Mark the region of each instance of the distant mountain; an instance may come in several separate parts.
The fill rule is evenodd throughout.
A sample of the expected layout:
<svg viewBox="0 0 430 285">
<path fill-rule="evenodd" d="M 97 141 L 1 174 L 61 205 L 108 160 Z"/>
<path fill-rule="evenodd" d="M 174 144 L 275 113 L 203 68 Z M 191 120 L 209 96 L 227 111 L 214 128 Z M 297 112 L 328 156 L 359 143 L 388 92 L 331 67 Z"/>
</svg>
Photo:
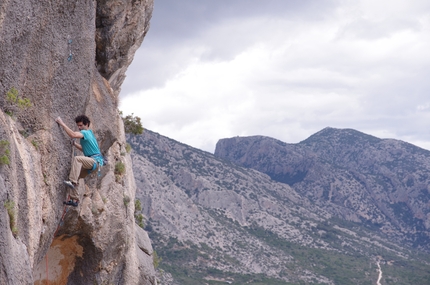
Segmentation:
<svg viewBox="0 0 430 285">
<path fill-rule="evenodd" d="M 427 269 L 430 261 L 430 255 L 417 253 L 412 247 L 401 243 L 406 233 L 395 235 L 381 231 L 372 219 L 363 219 L 364 213 L 379 214 L 382 223 L 387 218 L 384 212 L 369 202 L 367 190 L 359 180 L 346 181 L 349 176 L 354 177 L 348 170 L 321 157 L 317 151 L 318 139 L 317 134 L 301 144 L 294 145 L 263 137 L 222 139 L 217 146 L 216 156 L 180 143 L 146 129 L 143 135 L 131 136 L 126 139 L 132 148 L 133 170 L 137 185 L 136 197 L 142 202 L 146 228 L 150 235 L 154 249 L 162 259 L 160 266 L 164 271 L 163 284 L 293 284 L 374 284 L 378 278 L 377 263 L 381 264 L 384 282 L 400 284 L 430 284 L 430 273 Z M 326 181 L 333 183 L 326 195 Z M 305 184 L 310 180 L 312 189 L 306 190 Z M 349 197 L 345 192 L 353 190 L 357 193 Z M 337 201 L 343 197 L 349 207 Z M 387 225 L 393 228 L 397 227 L 389 219 Z M 357 171 L 356 175 L 364 179 L 365 174 Z M 367 210 L 370 204 L 375 209 Z M 262 169 L 255 170 L 251 166 Z"/>
<path fill-rule="evenodd" d="M 334 215 L 346 220 L 365 224 L 379 230 L 392 240 L 430 252 L 430 187 L 430 152 L 405 142 L 389 139 L 381 139 L 350 129 L 342 129 L 326 128 L 297 144 L 289 144 L 267 137 L 239 137 L 219 140 L 216 147 L 215 156 L 245 167 L 252 168 L 267 174 L 274 180 L 290 185 L 301 194 Z"/>
</svg>

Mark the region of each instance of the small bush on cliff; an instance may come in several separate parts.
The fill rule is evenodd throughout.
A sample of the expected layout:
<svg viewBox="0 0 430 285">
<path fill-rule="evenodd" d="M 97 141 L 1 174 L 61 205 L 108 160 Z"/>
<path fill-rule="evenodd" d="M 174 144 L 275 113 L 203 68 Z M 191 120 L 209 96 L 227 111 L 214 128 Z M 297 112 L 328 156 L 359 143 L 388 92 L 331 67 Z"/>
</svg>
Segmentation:
<svg viewBox="0 0 430 285">
<path fill-rule="evenodd" d="M 0 156 L 0 165 L 9 165 L 10 163 L 9 157 L 6 155 L 2 155 L 4 156 Z"/>
<path fill-rule="evenodd" d="M 137 116 L 134 116 L 133 113 L 130 115 L 125 116 L 127 117 L 123 117 L 124 124 L 124 128 L 126 133 L 130 133 L 135 135 L 142 134 L 144 129 L 143 128 L 141 122 L 141 118 Z"/>
<path fill-rule="evenodd" d="M 124 163 L 120 161 L 119 161 L 115 164 L 114 175 L 115 173 L 116 182 L 117 182 L 121 181 L 122 177 L 125 173 L 126 171 L 126 167 Z"/>
<path fill-rule="evenodd" d="M 15 209 L 15 205 L 14 201 L 9 201 L 9 200 L 4 203 L 4 206 L 7 210 L 9 217 L 10 228 L 14 237 L 16 237 L 18 234 L 18 230 L 16 226 L 16 221 L 15 212 L 14 207 Z"/>
<path fill-rule="evenodd" d="M 154 249 L 153 254 L 153 264 L 155 269 L 157 269 L 162 260 L 162 258 L 158 256 L 157 252 Z"/>
<path fill-rule="evenodd" d="M 5 140 L 0 140 L 0 165 L 9 165 L 10 163 L 10 161 L 9 156 L 10 158 L 9 142 Z"/>
<path fill-rule="evenodd" d="M 31 142 L 33 146 L 37 149 L 38 149 L 38 142 L 36 140 L 32 140 L 32 142 Z"/>
<path fill-rule="evenodd" d="M 125 147 L 127 153 L 130 153 L 132 149 L 131 145 L 128 143 L 127 143 Z"/>
<path fill-rule="evenodd" d="M 125 164 L 122 162 L 120 161 L 115 164 L 115 168 L 114 173 L 119 175 L 123 175 L 125 173 L 126 167 L 125 169 Z"/>
<path fill-rule="evenodd" d="M 129 196 L 125 195 L 124 194 L 123 201 L 124 204 L 127 208 L 129 204 L 131 199 L 130 198 Z"/>
<path fill-rule="evenodd" d="M 134 215 L 136 223 L 143 229 L 145 228 L 144 219 L 144 217 L 142 213 L 141 212 L 142 209 L 141 202 L 139 199 L 136 199 L 135 202 L 135 208 Z"/>
<path fill-rule="evenodd" d="M 24 110 L 32 106 L 32 102 L 28 98 L 24 98 L 20 97 L 18 90 L 14 87 L 12 87 L 6 94 L 6 99 L 7 103 L 4 110 L 8 115 L 13 116 L 13 114 L 19 112 L 20 110 Z"/>
</svg>

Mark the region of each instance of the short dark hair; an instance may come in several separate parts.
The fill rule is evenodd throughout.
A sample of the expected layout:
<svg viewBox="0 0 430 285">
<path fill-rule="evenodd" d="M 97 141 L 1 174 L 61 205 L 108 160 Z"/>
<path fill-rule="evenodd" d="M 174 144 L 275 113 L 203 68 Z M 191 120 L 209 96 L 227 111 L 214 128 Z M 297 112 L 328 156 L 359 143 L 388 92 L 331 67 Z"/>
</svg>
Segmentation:
<svg viewBox="0 0 430 285">
<path fill-rule="evenodd" d="M 76 124 L 77 123 L 81 122 L 85 125 L 90 126 L 90 121 L 88 117 L 84 115 L 79 115 L 81 116 L 77 116 L 75 119 Z"/>
</svg>

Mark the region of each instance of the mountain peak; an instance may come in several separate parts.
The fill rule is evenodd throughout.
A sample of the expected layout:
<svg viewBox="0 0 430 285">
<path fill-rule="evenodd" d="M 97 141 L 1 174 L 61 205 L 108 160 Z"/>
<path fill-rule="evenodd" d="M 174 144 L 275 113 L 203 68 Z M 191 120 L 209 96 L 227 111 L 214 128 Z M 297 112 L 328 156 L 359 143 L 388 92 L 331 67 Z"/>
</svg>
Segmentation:
<svg viewBox="0 0 430 285">
<path fill-rule="evenodd" d="M 426 233 L 430 227 L 430 216 L 426 216 L 430 195 L 427 187 L 430 183 L 429 173 L 430 169 L 430 152 L 405 142 L 391 139 L 382 139 L 351 129 L 339 129 L 327 127 L 297 144 L 277 145 L 259 142 L 248 137 L 249 142 L 236 145 L 232 140 L 226 149 L 218 148 L 215 155 L 239 165 L 257 170 L 268 175 L 274 180 L 290 185 L 301 194 L 318 204 L 333 209 L 333 214 L 349 221 L 370 223 L 397 233 L 402 236 L 402 242 L 406 242 L 410 234 L 418 241 L 414 245 L 430 250 L 428 246 L 429 237 Z M 246 149 L 241 145 L 250 145 Z"/>
<path fill-rule="evenodd" d="M 333 143 L 345 143 L 349 144 L 364 143 L 369 143 L 373 144 L 381 141 L 381 139 L 350 128 L 341 129 L 329 127 L 327 127 L 312 135 L 308 138 L 300 143 L 307 145 L 311 145 L 317 142 L 325 141 Z"/>
</svg>

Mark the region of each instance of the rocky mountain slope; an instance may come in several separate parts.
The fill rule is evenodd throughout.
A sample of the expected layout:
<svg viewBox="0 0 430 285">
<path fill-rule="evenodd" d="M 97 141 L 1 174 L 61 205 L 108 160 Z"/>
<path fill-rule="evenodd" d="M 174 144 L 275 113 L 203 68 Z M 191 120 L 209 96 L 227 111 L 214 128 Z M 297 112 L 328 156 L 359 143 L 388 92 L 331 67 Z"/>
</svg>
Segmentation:
<svg viewBox="0 0 430 285">
<path fill-rule="evenodd" d="M 251 137 L 224 139 L 219 141 L 216 148 L 215 156 L 228 160 L 236 164 L 255 169 L 267 174 L 274 180 L 285 183 L 293 187 L 301 194 L 325 209 L 331 214 L 346 220 L 364 224 L 379 230 L 393 241 L 430 252 L 430 187 L 430 152 L 405 142 L 389 139 L 381 139 L 350 129 L 339 129 L 327 128 L 296 144 L 287 144 L 268 137 Z"/>
<path fill-rule="evenodd" d="M 126 139 L 132 148 L 133 169 L 137 187 L 136 197 L 142 202 L 146 227 L 153 241 L 154 248 L 162 259 L 160 267 L 165 271 L 163 284 L 276 284 L 374 284 L 378 277 L 377 265 L 381 264 L 384 284 L 426 284 L 430 282 L 428 269 L 430 258 L 429 254 L 421 254 L 410 247 L 394 240 L 376 227 L 370 227 L 358 219 L 341 219 L 334 209 L 341 213 L 342 208 L 335 204 L 331 207 L 316 202 L 312 195 L 302 195 L 301 190 L 287 184 L 278 182 L 262 172 L 242 167 L 208 153 L 193 148 L 147 130 L 141 136 L 130 136 Z M 306 164 L 314 165 L 316 158 L 311 151 L 298 149 L 292 160 L 302 164 L 304 173 Z M 292 171 L 294 179 L 303 176 L 299 171 Z M 247 147 L 235 148 L 235 154 L 247 149 Z M 271 143 L 285 144 L 271 139 Z"/>
<path fill-rule="evenodd" d="M 0 2 L 0 241 L 0 284 L 156 284 L 155 273 L 152 262 L 152 249 L 147 234 L 135 225 L 133 213 L 135 204 L 126 202 L 134 199 L 135 189 L 130 157 L 124 154 L 125 138 L 122 122 L 117 109 L 119 90 L 126 70 L 149 27 L 148 23 L 152 12 L 153 0 L 134 1 L 128 0 L 102 1 L 51 1 L 7 0 Z M 73 154 L 69 139 L 54 120 L 59 115 L 71 127 L 75 127 L 74 118 L 82 113 L 88 115 L 92 122 L 91 126 L 100 144 L 101 152 L 109 159 L 109 164 L 104 166 L 100 178 L 95 174 L 86 179 L 87 188 L 80 184 L 81 200 L 80 206 L 64 212 L 62 202 L 67 198 L 67 190 L 62 182 L 68 175 Z M 126 172 L 117 173 L 114 167 L 119 163 Z"/>
</svg>

